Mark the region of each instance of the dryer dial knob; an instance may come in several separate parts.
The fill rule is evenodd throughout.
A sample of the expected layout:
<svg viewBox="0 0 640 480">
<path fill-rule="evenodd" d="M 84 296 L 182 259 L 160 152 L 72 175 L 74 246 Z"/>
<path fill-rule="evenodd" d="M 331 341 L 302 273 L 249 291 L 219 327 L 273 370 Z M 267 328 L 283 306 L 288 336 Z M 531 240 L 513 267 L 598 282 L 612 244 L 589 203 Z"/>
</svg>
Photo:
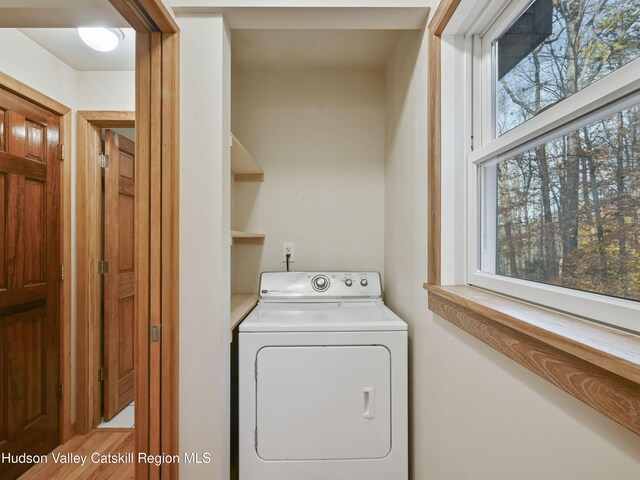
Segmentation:
<svg viewBox="0 0 640 480">
<path fill-rule="evenodd" d="M 322 275 L 316 275 L 312 280 L 312 287 L 317 291 L 322 292 L 328 289 L 329 287 L 329 280 L 326 276 Z"/>
<path fill-rule="evenodd" d="M 353 283 L 351 279 L 347 279 L 345 280 L 345 284 L 347 287 L 351 287 L 353 284 Z"/>
<path fill-rule="evenodd" d="M 360 282 L 361 286 L 366 287 L 368 284 L 368 280 L 366 278 L 362 278 Z"/>
</svg>

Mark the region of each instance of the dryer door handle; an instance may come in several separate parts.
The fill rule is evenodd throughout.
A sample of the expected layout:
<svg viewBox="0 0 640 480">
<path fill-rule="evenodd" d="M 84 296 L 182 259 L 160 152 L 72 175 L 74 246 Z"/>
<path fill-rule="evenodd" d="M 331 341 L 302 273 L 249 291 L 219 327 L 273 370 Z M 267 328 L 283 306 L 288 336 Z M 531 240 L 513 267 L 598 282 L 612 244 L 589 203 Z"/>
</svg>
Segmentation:
<svg viewBox="0 0 640 480">
<path fill-rule="evenodd" d="M 363 419 L 371 419 L 375 418 L 375 386 L 362 386 L 363 398 L 363 411 L 362 415 Z"/>
</svg>

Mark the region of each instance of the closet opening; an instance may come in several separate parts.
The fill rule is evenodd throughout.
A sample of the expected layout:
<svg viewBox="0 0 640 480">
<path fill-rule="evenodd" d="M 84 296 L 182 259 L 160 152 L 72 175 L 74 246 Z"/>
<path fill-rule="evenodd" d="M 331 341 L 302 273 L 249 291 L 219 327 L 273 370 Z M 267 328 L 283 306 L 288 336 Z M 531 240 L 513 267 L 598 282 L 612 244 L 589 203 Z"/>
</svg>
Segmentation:
<svg viewBox="0 0 640 480">
<path fill-rule="evenodd" d="M 261 272 L 286 271 L 288 262 L 291 271 L 378 271 L 382 277 L 385 303 L 399 313 L 418 308 L 414 299 L 408 298 L 402 288 L 419 289 L 426 276 L 426 166 L 426 43 L 423 29 L 231 29 L 231 106 L 230 241 L 231 339 L 231 478 L 238 478 L 238 326 L 258 302 Z"/>
</svg>

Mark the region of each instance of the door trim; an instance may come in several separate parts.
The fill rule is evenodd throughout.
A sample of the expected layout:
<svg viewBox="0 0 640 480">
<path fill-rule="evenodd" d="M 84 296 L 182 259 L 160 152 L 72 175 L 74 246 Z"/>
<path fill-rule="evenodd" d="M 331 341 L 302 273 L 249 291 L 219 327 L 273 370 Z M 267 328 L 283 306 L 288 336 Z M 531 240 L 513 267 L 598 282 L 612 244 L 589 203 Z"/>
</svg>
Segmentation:
<svg viewBox="0 0 640 480">
<path fill-rule="evenodd" d="M 136 193 L 136 271 L 135 284 L 137 297 L 135 311 L 137 328 L 136 335 L 136 451 L 154 455 L 175 455 L 179 454 L 178 437 L 178 302 L 179 174 L 179 28 L 162 0 L 110 0 L 111 4 L 136 31 Z M 161 467 L 140 462 L 135 469 L 135 479 L 177 479 L 179 464 L 175 463 L 163 463 Z M 151 327 L 162 327 L 160 341 L 150 341 Z"/>
<path fill-rule="evenodd" d="M 72 112 L 70 108 L 12 77 L 0 71 L 0 87 L 5 89 L 61 117 L 60 122 L 60 134 L 61 144 L 66 146 L 65 158 L 62 162 L 60 173 L 60 261 L 70 275 L 66 275 L 60 286 L 60 310 L 59 314 L 60 330 L 59 346 L 60 352 L 60 363 L 59 382 L 64 388 L 64 394 L 60 403 L 59 426 L 59 444 L 65 443 L 74 435 L 74 427 L 71 414 L 71 392 L 72 388 L 71 375 L 71 289 L 72 285 L 71 272 L 71 153 Z"/>
<path fill-rule="evenodd" d="M 101 136 L 101 128 L 133 128 L 135 124 L 135 111 L 77 111 L 76 164 L 76 200 L 77 250 L 76 269 L 78 277 L 76 288 L 77 347 L 76 378 L 76 434 L 85 434 L 97 427 L 100 421 L 100 383 L 97 370 L 101 367 L 101 277 L 98 271 L 98 262 L 101 258 L 101 237 L 102 233 L 101 220 L 101 170 L 98 164 L 98 155 L 102 153 Z"/>
</svg>

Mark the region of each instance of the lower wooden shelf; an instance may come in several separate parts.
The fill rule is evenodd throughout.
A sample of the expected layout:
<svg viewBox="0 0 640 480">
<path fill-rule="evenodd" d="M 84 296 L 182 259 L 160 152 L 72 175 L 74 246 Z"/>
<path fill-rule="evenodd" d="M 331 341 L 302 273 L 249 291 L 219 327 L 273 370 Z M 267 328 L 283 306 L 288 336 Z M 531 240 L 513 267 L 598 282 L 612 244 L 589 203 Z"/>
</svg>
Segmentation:
<svg viewBox="0 0 640 480">
<path fill-rule="evenodd" d="M 231 296 L 231 323 L 230 327 L 233 331 L 251 311 L 256 305 L 258 301 L 258 294 L 235 294 Z"/>
</svg>

